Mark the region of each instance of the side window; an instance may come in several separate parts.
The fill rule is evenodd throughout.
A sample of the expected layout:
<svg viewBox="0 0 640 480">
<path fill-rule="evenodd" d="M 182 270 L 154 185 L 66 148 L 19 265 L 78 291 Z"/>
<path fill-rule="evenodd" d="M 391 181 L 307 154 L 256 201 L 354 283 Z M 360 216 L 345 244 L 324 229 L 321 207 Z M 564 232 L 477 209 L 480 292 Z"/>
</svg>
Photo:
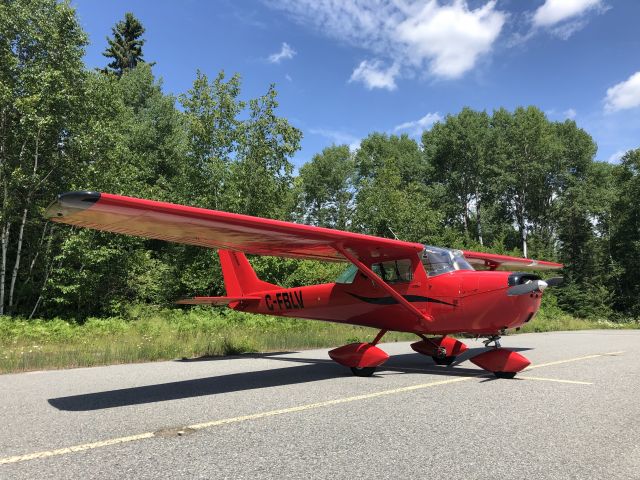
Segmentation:
<svg viewBox="0 0 640 480">
<path fill-rule="evenodd" d="M 338 277 L 334 283 L 348 284 L 352 284 L 354 280 L 358 271 L 357 267 L 351 263 Z"/>
<path fill-rule="evenodd" d="M 372 270 L 386 282 L 391 283 L 395 283 L 410 282 L 413 278 L 413 274 L 411 261 L 408 259 L 384 262 L 371 265 Z"/>
</svg>

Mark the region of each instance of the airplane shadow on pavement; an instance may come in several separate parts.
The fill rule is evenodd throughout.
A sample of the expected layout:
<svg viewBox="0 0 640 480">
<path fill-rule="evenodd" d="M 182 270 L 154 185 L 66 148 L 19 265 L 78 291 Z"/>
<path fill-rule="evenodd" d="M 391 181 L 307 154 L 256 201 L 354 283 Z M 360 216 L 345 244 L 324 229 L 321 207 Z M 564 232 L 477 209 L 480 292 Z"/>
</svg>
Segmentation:
<svg viewBox="0 0 640 480">
<path fill-rule="evenodd" d="M 251 357 L 301 364 L 299 365 L 201 378 L 97 392 L 48 399 L 49 404 L 58 410 L 71 411 L 89 411 L 197 397 L 264 388 L 306 383 L 332 379 L 351 375 L 350 371 L 328 359 L 324 360 L 265 354 Z M 429 375 L 448 376 L 477 376 L 484 372 L 474 368 L 461 368 L 455 364 L 449 367 L 435 366 L 431 359 L 418 354 L 404 354 L 392 356 L 386 364 L 379 368 L 379 373 L 390 372 L 415 374 L 422 372 Z M 473 348 L 462 354 L 456 363 L 485 350 L 484 348 Z M 375 381 L 380 380 L 382 376 L 376 375 L 371 379 Z M 524 348 L 515 350 L 528 350 Z"/>
</svg>

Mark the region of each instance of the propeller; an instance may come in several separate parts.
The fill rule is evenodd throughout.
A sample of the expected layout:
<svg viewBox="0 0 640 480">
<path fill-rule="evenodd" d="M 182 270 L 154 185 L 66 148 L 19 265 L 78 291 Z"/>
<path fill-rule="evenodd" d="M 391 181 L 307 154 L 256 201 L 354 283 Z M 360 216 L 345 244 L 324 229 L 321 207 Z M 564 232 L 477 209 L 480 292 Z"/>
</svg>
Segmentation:
<svg viewBox="0 0 640 480">
<path fill-rule="evenodd" d="M 551 278 L 545 280 L 545 281 L 549 287 L 553 287 L 561 285 L 565 282 L 563 277 L 553 277 Z"/>
<path fill-rule="evenodd" d="M 549 285 L 547 281 L 541 280 L 529 280 L 524 283 L 510 287 L 507 291 L 507 295 L 510 296 L 524 295 L 529 294 L 535 291 L 543 292 Z"/>
</svg>

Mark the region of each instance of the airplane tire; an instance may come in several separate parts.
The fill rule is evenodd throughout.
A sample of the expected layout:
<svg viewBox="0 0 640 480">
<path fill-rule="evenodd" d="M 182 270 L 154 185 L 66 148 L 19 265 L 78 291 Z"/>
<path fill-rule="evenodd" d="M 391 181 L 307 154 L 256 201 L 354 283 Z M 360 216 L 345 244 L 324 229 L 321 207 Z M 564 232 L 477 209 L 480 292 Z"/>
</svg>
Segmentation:
<svg viewBox="0 0 640 480">
<path fill-rule="evenodd" d="M 497 378 L 512 379 L 515 377 L 517 372 L 501 372 L 495 371 L 497 372 L 493 372 L 494 374 Z"/>
<path fill-rule="evenodd" d="M 351 369 L 352 373 L 356 376 L 363 377 L 369 377 L 373 375 L 376 369 L 376 367 L 351 367 Z"/>
<path fill-rule="evenodd" d="M 448 366 L 452 364 L 457 356 L 450 356 L 442 357 L 432 356 L 432 358 L 437 365 L 444 365 Z"/>
</svg>

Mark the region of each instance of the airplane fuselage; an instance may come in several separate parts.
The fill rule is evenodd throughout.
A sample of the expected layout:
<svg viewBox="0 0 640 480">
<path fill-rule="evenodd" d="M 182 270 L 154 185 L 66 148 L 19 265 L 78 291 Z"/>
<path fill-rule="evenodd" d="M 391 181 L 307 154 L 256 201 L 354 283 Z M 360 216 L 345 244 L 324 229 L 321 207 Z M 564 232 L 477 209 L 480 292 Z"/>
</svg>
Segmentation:
<svg viewBox="0 0 640 480">
<path fill-rule="evenodd" d="M 396 283 L 392 287 L 419 310 L 432 320 L 427 322 L 408 311 L 387 293 L 360 274 L 350 284 L 332 283 L 286 289 L 269 290 L 256 294 L 260 300 L 251 304 L 239 302 L 230 306 L 235 309 L 255 313 L 347 323 L 389 330 L 426 334 L 466 333 L 491 334 L 507 328 L 516 328 L 531 320 L 539 308 L 542 294 L 538 292 L 527 295 L 507 296 L 511 272 L 459 270 L 432 277 L 424 277 L 410 282 Z"/>
</svg>

